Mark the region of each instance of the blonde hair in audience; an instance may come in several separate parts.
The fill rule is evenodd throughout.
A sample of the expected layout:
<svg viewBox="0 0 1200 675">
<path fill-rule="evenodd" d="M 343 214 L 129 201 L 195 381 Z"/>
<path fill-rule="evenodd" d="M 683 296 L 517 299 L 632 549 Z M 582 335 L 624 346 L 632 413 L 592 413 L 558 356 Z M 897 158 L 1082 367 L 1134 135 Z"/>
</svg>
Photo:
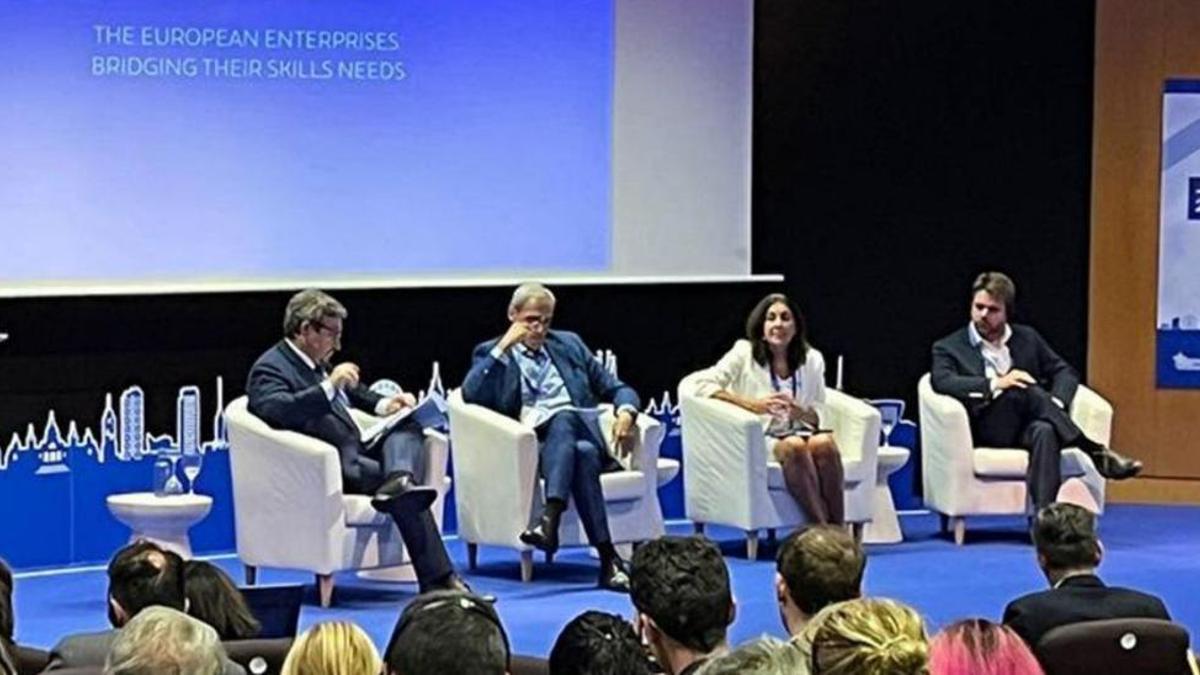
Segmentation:
<svg viewBox="0 0 1200 675">
<path fill-rule="evenodd" d="M 382 661 L 373 643 L 364 631 L 353 623 L 337 621 L 316 624 L 297 638 L 287 656 L 281 671 L 282 675 L 377 675 L 381 672 Z"/>
<path fill-rule="evenodd" d="M 925 675 L 929 674 L 927 637 L 922 620 L 915 610 L 897 601 L 879 598 L 862 598 L 848 601 L 829 606 L 819 612 L 801 634 L 801 640 L 810 644 L 812 652 L 812 673 L 822 675 Z"/>
<path fill-rule="evenodd" d="M 702 675 L 791 675 L 805 672 L 805 654 L 796 643 L 781 641 L 773 637 L 766 636 L 744 644 L 725 654 L 707 661 L 696 673 Z"/>
</svg>

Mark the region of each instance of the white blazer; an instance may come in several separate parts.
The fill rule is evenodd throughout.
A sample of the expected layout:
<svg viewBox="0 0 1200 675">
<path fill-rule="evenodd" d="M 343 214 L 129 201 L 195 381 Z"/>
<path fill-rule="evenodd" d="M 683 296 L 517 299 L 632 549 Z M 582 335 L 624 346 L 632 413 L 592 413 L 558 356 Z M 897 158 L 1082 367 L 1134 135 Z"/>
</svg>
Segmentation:
<svg viewBox="0 0 1200 675">
<path fill-rule="evenodd" d="M 740 339 L 733 346 L 715 365 L 699 373 L 693 380 L 695 387 L 692 395 L 698 398 L 708 398 L 721 389 L 743 396 L 761 398 L 774 392 L 768 366 L 760 365 L 754 361 L 750 340 Z M 806 360 L 794 374 L 800 379 L 796 401 L 803 406 L 815 409 L 821 422 L 820 426 L 826 427 L 825 405 L 824 358 L 818 350 L 810 347 L 807 351 Z M 771 415 L 760 415 L 765 431 L 772 422 Z"/>
</svg>

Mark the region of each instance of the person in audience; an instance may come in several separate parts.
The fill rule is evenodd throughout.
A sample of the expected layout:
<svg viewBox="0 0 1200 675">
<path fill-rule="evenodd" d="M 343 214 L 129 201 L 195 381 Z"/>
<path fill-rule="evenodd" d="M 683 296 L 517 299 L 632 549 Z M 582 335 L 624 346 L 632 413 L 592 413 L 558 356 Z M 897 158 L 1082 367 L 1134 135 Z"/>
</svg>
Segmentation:
<svg viewBox="0 0 1200 675">
<path fill-rule="evenodd" d="M 475 675 L 504 675 L 511 659 L 507 634 L 491 602 L 479 596 L 456 590 L 443 590 L 423 594 L 412 601 L 400 615 L 385 652 L 386 675 L 444 675 L 450 673 L 471 673 Z"/>
<path fill-rule="evenodd" d="M 281 675 L 379 675 L 383 662 L 369 636 L 359 627 L 353 623 L 341 621 L 331 621 L 316 624 L 297 638 L 289 651 L 282 668 Z"/>
<path fill-rule="evenodd" d="M 478 404 L 515 419 L 535 429 L 539 443 L 539 471 L 544 481 L 545 508 L 539 522 L 519 535 L 520 541 L 551 554 L 558 550 L 560 518 L 572 497 L 589 541 L 600 553 L 599 587 L 628 593 L 628 574 L 612 543 L 600 481 L 600 473 L 620 468 L 610 452 L 598 422 L 597 406 L 604 401 L 615 404 L 617 411 L 612 431 L 615 452 L 628 455 L 635 441 L 635 419 L 639 405 L 638 394 L 600 364 L 582 340 L 575 333 L 549 329 L 556 305 L 555 295 L 542 284 L 526 283 L 514 290 L 507 312 L 508 330 L 498 338 L 481 343 L 473 351 L 472 364 L 461 388 L 465 402 Z"/>
<path fill-rule="evenodd" d="M 1119 618 L 1148 618 L 1169 620 L 1170 616 L 1163 602 L 1157 597 L 1131 589 L 1106 586 L 1095 573 L 1103 557 L 1103 547 L 1096 531 L 1096 515 L 1084 508 L 1070 503 L 1056 503 L 1039 510 L 1035 517 L 1032 529 L 1038 564 L 1050 585 L 1050 589 L 1028 594 L 1010 602 L 1004 611 L 1003 622 L 1017 633 L 1031 647 L 1035 647 L 1046 632 L 1058 626 L 1084 621 Z"/>
<path fill-rule="evenodd" d="M 984 619 L 964 619 L 947 626 L 929 642 L 929 665 L 931 675 L 1043 675 L 1043 670 L 1025 642 L 1010 628 Z"/>
<path fill-rule="evenodd" d="M 145 609 L 129 620 L 113 640 L 104 663 L 104 675 L 221 675 L 225 654 L 218 635 L 212 627 L 177 610 L 163 606 L 153 606 Z"/>
<path fill-rule="evenodd" d="M 218 567 L 208 562 L 199 560 L 190 560 L 185 563 L 184 572 L 187 613 L 215 628 L 222 641 L 250 639 L 258 635 L 261 625 L 250 610 L 242 594 L 228 575 Z"/>
<path fill-rule="evenodd" d="M 740 646 L 724 655 L 713 658 L 696 671 L 696 675 L 808 675 L 809 666 L 804 653 L 796 643 L 782 641 L 769 637 L 764 637 Z"/>
<path fill-rule="evenodd" d="M 98 632 L 77 634 L 63 638 L 51 649 L 48 670 L 67 668 L 92 667 L 103 665 L 111 647 L 127 623 L 146 608 L 158 606 L 183 611 L 186 604 L 183 569 L 184 565 L 180 556 L 149 541 L 140 540 L 119 550 L 108 564 L 108 591 L 107 602 L 108 616 L 112 629 Z M 224 669 L 226 673 L 243 673 L 242 667 L 226 660 Z"/>
<path fill-rule="evenodd" d="M 866 564 L 866 555 L 863 547 L 841 528 L 828 526 L 815 526 L 803 530 L 784 540 L 777 557 L 776 592 L 782 621 L 790 635 L 797 635 L 817 612 L 831 604 L 860 597 Z"/>
<path fill-rule="evenodd" d="M 781 464 L 786 488 L 812 524 L 842 524 L 844 520 L 844 469 L 833 434 L 824 431 L 825 366 L 822 354 L 807 342 L 805 317 L 787 295 L 772 293 L 763 298 L 752 310 L 746 322 L 746 338 L 738 340 L 718 362 L 695 378 L 694 396 L 723 400 L 757 414 L 762 421 L 767 447 Z"/>
<path fill-rule="evenodd" d="M 926 675 L 928 671 L 928 644 L 923 622 L 915 610 L 894 600 L 870 598 L 862 598 L 831 605 L 820 611 L 806 627 L 799 638 L 811 651 L 811 672 L 815 675 Z"/>
<path fill-rule="evenodd" d="M 413 395 L 403 392 L 388 398 L 375 393 L 361 383 L 359 367 L 350 361 L 332 365 L 330 360 L 340 347 L 347 310 L 340 302 L 322 291 L 311 289 L 294 294 L 284 311 L 283 339 L 266 351 L 252 366 L 246 387 L 250 412 L 277 428 L 291 430 L 326 441 L 338 449 L 345 491 L 373 495 L 372 507 L 393 517 L 412 561 L 421 590 L 467 587 L 455 572 L 429 508 L 438 494 L 434 488 L 420 484 L 426 458 L 421 427 L 410 419 L 395 426 L 384 437 L 367 445 L 350 413 L 351 407 L 386 416 L 416 404 Z"/>
<path fill-rule="evenodd" d="M 570 621 L 559 635 L 549 655 L 549 675 L 651 675 L 650 663 L 639 639 L 631 624 L 618 615 L 595 611 L 586 611 Z"/>
<path fill-rule="evenodd" d="M 1101 475 L 1116 480 L 1130 478 L 1141 472 L 1142 463 L 1121 455 L 1088 437 L 1072 420 L 1068 411 L 1079 385 L 1079 376 L 1032 327 L 1010 323 L 1016 292 L 1012 279 L 1000 272 L 981 273 L 973 283 L 969 324 L 936 342 L 932 349 L 931 385 L 934 391 L 958 399 L 968 411 L 973 441 L 977 446 L 1026 448 L 1029 452 L 1027 483 L 1030 496 L 1037 509 L 1055 502 L 1061 482 L 1060 454 L 1063 447 L 1078 447 L 1090 456 Z"/>
<path fill-rule="evenodd" d="M 0 558 L 0 675 L 15 675 L 17 671 L 16 664 L 16 650 L 14 641 L 15 629 L 15 614 L 13 604 L 13 592 L 14 588 L 12 571 L 4 560 Z"/>
<path fill-rule="evenodd" d="M 720 551 L 715 544 L 699 536 L 683 537 L 666 536 L 646 543 L 637 549 L 633 557 L 631 577 L 631 600 L 637 612 L 635 624 L 660 666 L 670 675 L 688 675 L 695 672 L 706 660 L 727 651 L 726 630 L 735 618 L 736 610 L 731 591 L 729 572 Z"/>
</svg>

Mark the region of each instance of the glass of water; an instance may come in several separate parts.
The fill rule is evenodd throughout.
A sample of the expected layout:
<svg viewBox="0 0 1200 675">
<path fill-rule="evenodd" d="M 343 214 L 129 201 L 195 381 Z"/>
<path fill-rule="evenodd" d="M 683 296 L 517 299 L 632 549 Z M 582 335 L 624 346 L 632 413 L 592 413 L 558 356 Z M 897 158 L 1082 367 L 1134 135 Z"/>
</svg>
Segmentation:
<svg viewBox="0 0 1200 675">
<path fill-rule="evenodd" d="M 180 459 L 182 470 L 188 480 L 189 490 L 189 494 L 195 494 L 195 490 L 196 480 L 201 472 L 203 461 L 203 453 L 198 449 L 190 449 L 181 455 Z"/>
</svg>

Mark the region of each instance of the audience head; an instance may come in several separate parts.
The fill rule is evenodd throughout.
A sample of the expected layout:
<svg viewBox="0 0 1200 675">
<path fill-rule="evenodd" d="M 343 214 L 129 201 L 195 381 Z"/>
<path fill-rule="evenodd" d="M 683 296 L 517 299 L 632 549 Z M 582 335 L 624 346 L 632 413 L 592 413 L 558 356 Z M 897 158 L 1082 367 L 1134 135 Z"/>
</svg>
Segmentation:
<svg viewBox="0 0 1200 675">
<path fill-rule="evenodd" d="M 785 352 L 789 368 L 794 371 L 803 364 L 809 347 L 806 334 L 806 322 L 797 305 L 782 293 L 771 293 L 758 302 L 749 314 L 746 324 L 746 336 L 752 346 L 752 356 L 759 365 L 768 365 L 771 360 L 772 350 Z"/>
<path fill-rule="evenodd" d="M 994 341 L 1002 336 L 1008 321 L 1015 309 L 1016 290 L 1013 281 L 1005 274 L 993 271 L 980 274 L 972 285 L 971 319 L 978 333 L 986 339 Z"/>
<path fill-rule="evenodd" d="M 1044 675 L 1040 665 L 1023 640 L 1009 627 L 983 619 L 966 619 L 947 626 L 929 642 L 929 666 L 932 675 Z"/>
<path fill-rule="evenodd" d="M 777 640 L 773 638 L 765 637 L 742 645 L 730 652 L 708 661 L 697 671 L 697 675 L 788 675 L 807 672 L 804 654 L 796 643 Z"/>
<path fill-rule="evenodd" d="M 296 293 L 288 302 L 283 323 L 284 333 L 301 351 L 318 363 L 325 362 L 340 348 L 343 323 L 348 315 L 346 308 L 338 301 L 331 296 L 317 289 L 308 289 Z"/>
<path fill-rule="evenodd" d="M 222 640 L 240 640 L 255 637 L 262 627 L 250 610 L 242 594 L 228 575 L 218 567 L 205 561 L 189 560 L 184 565 L 185 590 L 187 601 L 187 613 L 215 628 Z"/>
<path fill-rule="evenodd" d="M 631 624 L 618 615 L 594 611 L 587 611 L 572 619 L 560 633 L 549 655 L 549 670 L 551 675 L 650 675 L 650 666 L 641 643 Z"/>
<path fill-rule="evenodd" d="M 632 559 L 631 584 L 631 599 L 638 613 L 637 622 L 644 637 L 663 666 L 669 668 L 671 663 L 678 661 L 684 665 L 725 646 L 727 626 L 734 620 L 735 609 L 731 591 L 729 574 L 720 550 L 710 541 L 701 537 L 671 537 L 667 536 L 648 542 L 637 549 Z"/>
<path fill-rule="evenodd" d="M 152 542 L 140 540 L 123 548 L 116 553 L 108 565 L 109 593 L 109 619 L 113 626 L 120 627 L 146 607 L 157 605 L 183 611 L 185 607 L 183 561 L 176 553 L 162 549 Z"/>
<path fill-rule="evenodd" d="M 104 668 L 105 675 L 218 675 L 223 671 L 224 651 L 216 631 L 211 627 L 177 610 L 161 606 L 153 606 L 138 612 L 117 634 L 111 646 Z"/>
<path fill-rule="evenodd" d="M 784 625 L 790 633 L 796 634 L 811 617 L 827 605 L 860 597 L 866 562 L 865 550 L 842 528 L 829 526 L 814 526 L 801 531 L 785 540 L 777 556 L 776 592 Z"/>
<path fill-rule="evenodd" d="M 281 671 L 281 675 L 379 675 L 382 666 L 380 656 L 368 635 L 358 626 L 350 622 L 334 621 L 316 624 L 297 638 L 288 653 Z"/>
<path fill-rule="evenodd" d="M 552 320 L 556 301 L 553 293 L 542 284 L 532 282 L 522 284 L 515 289 L 509 304 L 507 315 L 509 321 L 515 324 L 523 324 L 527 330 L 521 340 L 529 349 L 539 349 L 544 341 Z"/>
<path fill-rule="evenodd" d="M 812 674 L 817 675 L 923 675 L 927 674 L 927 641 L 922 620 L 914 610 L 901 603 L 885 599 L 864 598 L 852 600 L 830 606 L 820 611 L 803 631 L 801 637 L 812 646 Z"/>
<path fill-rule="evenodd" d="M 472 673 L 478 675 L 501 675 L 506 672 L 510 656 L 507 635 L 492 604 L 476 595 L 459 591 L 442 590 L 426 593 L 413 600 L 400 615 L 386 650 L 385 661 L 390 675 L 441 675 L 445 673 Z"/>
<path fill-rule="evenodd" d="M 1037 552 L 1039 565 L 1052 585 L 1068 575 L 1093 572 L 1102 559 L 1103 549 L 1097 534 L 1095 514 L 1083 507 L 1067 503 L 1055 503 L 1040 509 L 1034 519 L 1032 535 Z"/>
</svg>

